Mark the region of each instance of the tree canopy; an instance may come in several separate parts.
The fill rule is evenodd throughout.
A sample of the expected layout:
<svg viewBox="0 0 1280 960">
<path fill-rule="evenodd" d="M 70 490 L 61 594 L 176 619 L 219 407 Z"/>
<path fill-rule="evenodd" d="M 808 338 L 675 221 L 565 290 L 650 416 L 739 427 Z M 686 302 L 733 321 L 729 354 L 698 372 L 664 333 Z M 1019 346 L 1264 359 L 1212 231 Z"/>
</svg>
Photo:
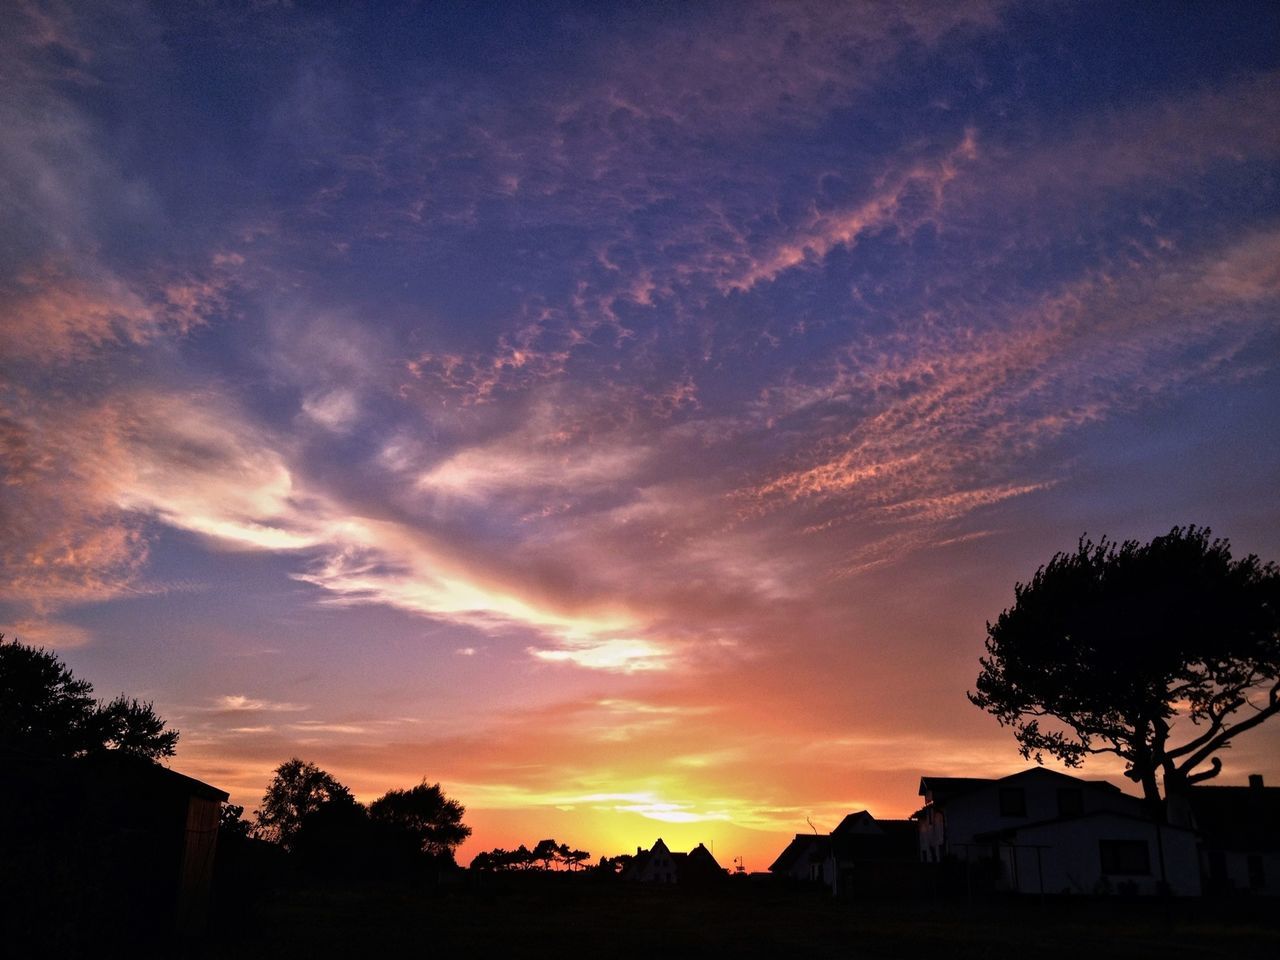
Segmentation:
<svg viewBox="0 0 1280 960">
<path fill-rule="evenodd" d="M 356 805 L 347 787 L 313 763 L 293 758 L 279 765 L 268 786 L 260 809 L 255 812 L 257 833 L 264 838 L 277 842 L 287 849 L 291 846 L 306 819 L 331 804 Z"/>
<path fill-rule="evenodd" d="M 1015 585 L 1015 604 L 987 626 L 986 652 L 971 700 L 1013 730 L 1024 757 L 1042 762 L 1046 753 L 1075 768 L 1090 754 L 1112 753 L 1126 762 L 1126 775 L 1142 785 L 1148 801 L 1159 803 L 1161 777 L 1166 795 L 1217 775 L 1222 765 L 1216 753 L 1280 710 L 1280 568 L 1253 555 L 1233 560 L 1227 540 L 1212 539 L 1209 529 L 1185 526 L 1147 543 L 1080 540 L 1075 552 L 1057 554 L 1027 582 Z"/>
<path fill-rule="evenodd" d="M 94 700 L 92 684 L 77 677 L 53 652 L 7 640 L 0 634 L 0 747 L 42 756 L 74 757 L 111 749 L 152 760 L 174 755 L 179 732 L 167 729 L 165 722 L 155 713 L 153 704 L 121 695 L 106 703 Z"/>
<path fill-rule="evenodd" d="M 406 790 L 391 790 L 370 805 L 369 814 L 373 820 L 398 827 L 413 837 L 423 852 L 431 856 L 452 856 L 454 850 L 471 835 L 471 828 L 461 822 L 466 810 L 462 804 L 445 796 L 439 783 L 429 785 L 425 780 L 421 783 Z"/>
</svg>

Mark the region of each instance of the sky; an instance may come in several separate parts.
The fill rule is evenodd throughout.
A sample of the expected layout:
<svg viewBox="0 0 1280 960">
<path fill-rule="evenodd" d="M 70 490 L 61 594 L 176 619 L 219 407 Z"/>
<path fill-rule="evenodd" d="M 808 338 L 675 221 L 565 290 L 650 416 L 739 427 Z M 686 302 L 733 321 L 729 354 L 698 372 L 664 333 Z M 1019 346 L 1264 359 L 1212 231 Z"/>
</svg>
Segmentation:
<svg viewBox="0 0 1280 960">
<path fill-rule="evenodd" d="M 0 630 L 54 650 L 101 694 L 141 696 L 182 733 L 173 767 L 213 783 L 253 811 L 275 766 L 294 755 L 321 764 L 365 800 L 428 779 L 465 804 L 474 835 L 459 855 L 551 836 L 601 856 L 664 840 L 763 870 L 794 832 L 831 829 L 846 812 L 910 815 L 921 775 L 1003 775 L 1024 767 L 1011 733 L 969 703 L 988 622 L 1013 602 L 1013 585 L 1082 536 L 1147 539 L 1182 524 L 1208 525 L 1239 553 L 1280 560 L 1280 13 L 1276 4 L 947 3 L 43 3 L 9 0 L 0 48 Z M 1280 783 L 1280 730 L 1262 728 L 1226 751 L 1222 784 L 1259 772 Z M 1117 766 L 1091 760 L 1085 774 L 1120 780 Z"/>
</svg>

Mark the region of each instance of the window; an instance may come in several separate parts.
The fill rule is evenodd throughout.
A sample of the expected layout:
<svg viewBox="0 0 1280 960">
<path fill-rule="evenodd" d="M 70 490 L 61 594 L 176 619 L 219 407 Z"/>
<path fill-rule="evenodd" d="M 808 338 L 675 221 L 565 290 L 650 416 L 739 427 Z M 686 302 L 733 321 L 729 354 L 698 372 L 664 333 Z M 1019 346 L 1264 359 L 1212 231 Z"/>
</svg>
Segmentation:
<svg viewBox="0 0 1280 960">
<path fill-rule="evenodd" d="M 1099 841 L 1102 874 L 1115 875 L 1149 875 L 1151 871 L 1148 843 L 1144 840 L 1118 839 L 1104 839 Z"/>
<path fill-rule="evenodd" d="M 999 792 L 999 808 L 1001 816 L 1012 817 L 1026 817 L 1026 806 L 1025 791 L 1021 788 L 1001 788 Z"/>
<path fill-rule="evenodd" d="M 1057 790 L 1058 814 L 1062 817 L 1078 816 L 1084 813 L 1083 792 L 1081 788 L 1066 787 Z"/>
</svg>

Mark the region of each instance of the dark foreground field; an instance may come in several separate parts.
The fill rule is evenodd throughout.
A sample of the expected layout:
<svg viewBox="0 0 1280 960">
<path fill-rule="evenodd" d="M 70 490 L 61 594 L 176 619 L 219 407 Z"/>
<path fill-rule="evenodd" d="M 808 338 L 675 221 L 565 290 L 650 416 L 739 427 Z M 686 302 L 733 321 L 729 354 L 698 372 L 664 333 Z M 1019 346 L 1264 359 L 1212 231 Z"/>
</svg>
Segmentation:
<svg viewBox="0 0 1280 960">
<path fill-rule="evenodd" d="M 406 888 L 357 891 L 299 889 L 261 903 L 251 924 L 214 930 L 199 956 L 280 958 L 413 956 L 666 958 L 675 956 L 742 957 L 995 958 L 1148 958 L 1280 958 L 1280 923 L 1265 903 L 1231 907 L 1209 903 L 1162 904 L 1136 901 L 993 902 L 971 906 L 964 903 L 873 901 L 838 904 L 817 894 L 742 882 L 703 892 L 580 883 L 519 884 L 425 892 Z"/>
</svg>

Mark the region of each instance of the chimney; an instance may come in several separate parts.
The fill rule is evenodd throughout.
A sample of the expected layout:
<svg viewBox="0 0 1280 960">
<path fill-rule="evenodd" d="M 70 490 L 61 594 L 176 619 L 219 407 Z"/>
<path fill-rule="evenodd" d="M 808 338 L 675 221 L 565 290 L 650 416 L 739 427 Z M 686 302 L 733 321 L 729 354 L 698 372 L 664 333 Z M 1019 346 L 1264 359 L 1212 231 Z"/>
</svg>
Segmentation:
<svg viewBox="0 0 1280 960">
<path fill-rule="evenodd" d="M 1248 780 L 1250 789 L 1255 790 L 1262 790 L 1264 786 L 1263 774 L 1250 774 Z"/>
</svg>

